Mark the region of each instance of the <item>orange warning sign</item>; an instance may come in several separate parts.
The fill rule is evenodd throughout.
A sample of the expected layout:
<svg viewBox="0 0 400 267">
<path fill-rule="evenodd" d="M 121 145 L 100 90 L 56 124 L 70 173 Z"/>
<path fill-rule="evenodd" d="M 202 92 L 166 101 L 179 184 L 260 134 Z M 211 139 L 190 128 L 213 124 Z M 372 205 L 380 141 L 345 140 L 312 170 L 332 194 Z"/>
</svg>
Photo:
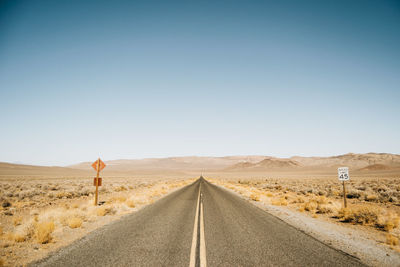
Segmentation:
<svg viewBox="0 0 400 267">
<path fill-rule="evenodd" d="M 96 171 L 98 170 L 97 167 L 100 166 L 100 171 L 104 169 L 106 166 L 106 164 L 102 161 L 99 159 L 97 160 L 91 165 Z M 100 161 L 100 165 L 99 163 Z"/>
</svg>

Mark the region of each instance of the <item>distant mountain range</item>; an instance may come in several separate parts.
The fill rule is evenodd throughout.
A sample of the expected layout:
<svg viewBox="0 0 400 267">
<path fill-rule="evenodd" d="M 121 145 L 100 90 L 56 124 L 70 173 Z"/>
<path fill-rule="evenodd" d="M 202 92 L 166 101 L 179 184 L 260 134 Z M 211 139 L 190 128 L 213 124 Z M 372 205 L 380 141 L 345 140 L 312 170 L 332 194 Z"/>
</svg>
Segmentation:
<svg viewBox="0 0 400 267">
<path fill-rule="evenodd" d="M 215 171 L 218 172 L 249 172 L 278 171 L 283 170 L 288 171 L 322 169 L 332 169 L 341 166 L 348 166 L 354 170 L 367 171 L 400 170 L 400 155 L 384 153 L 372 153 L 360 154 L 348 153 L 350 154 L 328 157 L 304 157 L 296 156 L 289 158 L 281 158 L 266 156 L 237 156 L 215 157 L 199 157 L 195 156 L 187 157 L 180 157 L 135 159 L 111 160 L 105 162 L 107 166 L 104 171 L 105 174 L 110 174 L 155 173 L 161 173 L 166 172 L 179 174 L 189 172 Z M 93 170 L 91 166 L 91 162 L 85 162 L 65 167 L 48 167 L 27 165 L 6 163 L 0 163 L 0 175 L 93 175 Z"/>
<path fill-rule="evenodd" d="M 253 171 L 288 169 L 294 170 L 299 169 L 311 169 L 336 168 L 342 166 L 346 166 L 351 168 L 354 170 L 364 171 L 400 169 L 400 155 L 384 153 L 371 153 L 361 154 L 347 153 L 349 154 L 329 157 L 304 157 L 296 156 L 289 158 L 280 158 L 268 157 L 261 161 L 255 163 L 245 162 L 241 162 L 227 168 L 226 170 L 233 171 L 248 171 L 255 170 Z"/>
</svg>

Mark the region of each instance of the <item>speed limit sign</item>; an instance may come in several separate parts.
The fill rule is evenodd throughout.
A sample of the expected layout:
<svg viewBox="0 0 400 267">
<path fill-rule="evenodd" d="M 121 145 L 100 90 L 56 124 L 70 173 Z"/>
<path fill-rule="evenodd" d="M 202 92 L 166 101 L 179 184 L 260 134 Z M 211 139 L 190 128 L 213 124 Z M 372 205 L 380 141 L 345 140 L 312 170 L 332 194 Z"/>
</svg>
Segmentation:
<svg viewBox="0 0 400 267">
<path fill-rule="evenodd" d="M 350 180 L 348 167 L 341 167 L 339 168 L 338 169 L 338 177 L 339 181 L 348 181 Z"/>
</svg>

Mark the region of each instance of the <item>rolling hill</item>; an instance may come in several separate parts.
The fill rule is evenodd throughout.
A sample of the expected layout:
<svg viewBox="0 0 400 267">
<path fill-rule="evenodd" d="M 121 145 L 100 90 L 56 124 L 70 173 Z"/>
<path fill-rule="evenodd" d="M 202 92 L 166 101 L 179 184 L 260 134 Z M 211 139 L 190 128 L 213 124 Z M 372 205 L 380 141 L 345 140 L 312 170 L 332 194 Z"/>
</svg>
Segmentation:
<svg viewBox="0 0 400 267">
<path fill-rule="evenodd" d="M 360 154 L 348 153 L 350 154 L 328 157 L 304 157 L 296 156 L 289 158 L 280 158 L 265 156 L 237 156 L 215 157 L 179 157 L 115 160 L 105 161 L 107 166 L 102 173 L 106 175 L 159 174 L 179 175 L 194 172 L 208 172 L 212 171 L 221 172 L 262 172 L 272 170 L 275 172 L 284 171 L 297 172 L 295 171 L 328 170 L 332 171 L 339 166 L 347 166 L 353 169 L 365 172 L 372 171 L 400 170 L 400 155 L 383 153 L 374 153 Z M 85 162 L 65 167 L 49 167 L 7 163 L 0 163 L 0 175 L 86 175 L 93 175 L 93 170 L 91 166 L 91 162 Z"/>
</svg>

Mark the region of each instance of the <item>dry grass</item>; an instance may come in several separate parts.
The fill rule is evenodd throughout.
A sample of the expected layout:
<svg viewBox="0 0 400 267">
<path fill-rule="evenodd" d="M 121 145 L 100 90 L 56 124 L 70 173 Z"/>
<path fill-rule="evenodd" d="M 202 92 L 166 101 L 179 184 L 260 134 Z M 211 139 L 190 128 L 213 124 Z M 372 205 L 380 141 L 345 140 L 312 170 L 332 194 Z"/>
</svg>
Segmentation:
<svg viewBox="0 0 400 267">
<path fill-rule="evenodd" d="M 312 200 L 305 202 L 303 206 L 305 211 L 314 212 L 315 212 L 318 206 L 318 203 L 316 201 Z"/>
<path fill-rule="evenodd" d="M 80 228 L 82 226 L 82 222 L 83 223 L 81 218 L 77 217 L 72 217 L 74 218 L 70 218 L 68 222 L 68 226 L 71 228 Z"/>
<path fill-rule="evenodd" d="M 0 242 L 4 242 L 4 248 L 8 251 L 6 255 L 7 262 L 17 266 L 24 265 L 37 254 L 33 249 L 35 244 L 49 244 L 44 247 L 49 251 L 56 247 L 53 243 L 65 245 L 76 237 L 84 233 L 84 231 L 65 231 L 65 228 L 76 228 L 93 229 L 118 218 L 122 215 L 134 211 L 133 208 L 139 208 L 150 203 L 174 189 L 186 185 L 195 180 L 177 180 L 160 178 L 104 178 L 103 185 L 100 189 L 99 201 L 107 204 L 97 207 L 93 206 L 93 178 L 67 178 L 63 177 L 57 178 L 19 176 L 21 177 L 0 177 L 0 236 Z M 58 242 L 52 242 L 55 238 Z M 109 218 L 101 218 L 105 216 Z"/>
<path fill-rule="evenodd" d="M 324 179 L 272 179 L 254 180 L 250 179 L 232 180 L 213 180 L 212 182 L 223 186 L 237 192 L 245 197 L 255 201 L 259 201 L 278 206 L 288 206 L 300 212 L 305 212 L 314 218 L 323 215 L 327 218 L 357 225 L 363 225 L 387 232 L 393 232 L 397 236 L 400 232 L 400 212 L 398 198 L 400 195 L 400 179 L 381 178 L 379 182 L 375 179 L 366 179 L 354 180 L 348 183 L 347 188 L 348 208 L 342 208 L 343 202 L 342 188 L 340 183 L 336 180 Z M 267 196 L 271 198 L 270 200 L 263 198 L 261 200 L 257 198 L 258 195 Z"/>
<path fill-rule="evenodd" d="M 391 246 L 397 246 L 399 243 L 399 239 L 393 235 L 388 233 L 386 236 L 386 244 L 390 245 Z"/>
<path fill-rule="evenodd" d="M 47 221 L 49 222 L 45 222 L 37 223 L 36 228 L 36 232 L 35 234 L 37 242 L 41 244 L 45 244 L 51 242 L 52 240 L 52 234 L 55 228 L 54 222 L 52 221 Z"/>
<path fill-rule="evenodd" d="M 130 199 L 131 200 L 127 200 L 126 202 L 127 206 L 131 208 L 135 208 L 135 206 L 136 206 L 134 201 Z"/>
<path fill-rule="evenodd" d="M 267 192 L 264 194 L 268 197 L 273 197 L 273 194 L 271 192 Z"/>
<path fill-rule="evenodd" d="M 260 197 L 259 194 L 253 193 L 250 195 L 250 199 L 254 201 L 260 201 Z"/>
<path fill-rule="evenodd" d="M 368 225 L 374 226 L 385 231 L 390 231 L 399 226 L 400 218 L 396 215 L 392 213 L 387 213 L 386 209 L 379 208 L 377 207 L 355 205 L 347 208 L 343 208 L 338 211 L 337 216 L 340 219 L 344 222 L 350 222 L 355 224 Z"/>
<path fill-rule="evenodd" d="M 115 192 L 127 191 L 128 190 L 127 187 L 122 185 L 123 186 L 119 186 L 115 188 L 114 189 Z"/>
<path fill-rule="evenodd" d="M 394 229 L 399 227 L 400 219 L 396 214 L 391 213 L 387 213 L 386 215 L 381 215 L 378 220 L 377 224 L 376 224 L 378 228 L 382 228 L 384 230 L 389 232 L 390 231 Z M 382 214 L 382 212 L 380 213 Z"/>
<path fill-rule="evenodd" d="M 97 208 L 96 212 L 97 216 L 103 216 L 115 214 L 115 212 L 116 212 L 114 208 L 110 206 L 102 206 L 98 208 Z"/>
<path fill-rule="evenodd" d="M 114 196 L 110 198 L 109 202 L 112 203 L 121 203 L 126 201 L 127 199 L 127 197 L 123 195 L 119 195 L 121 196 Z"/>
<path fill-rule="evenodd" d="M 287 206 L 288 204 L 287 200 L 283 197 L 279 197 L 281 198 L 272 199 L 271 203 L 273 204 L 271 205 L 282 206 Z"/>
<path fill-rule="evenodd" d="M 27 240 L 25 239 L 27 239 L 25 235 L 18 233 L 16 233 L 12 235 L 12 239 L 16 242 L 23 242 Z"/>
<path fill-rule="evenodd" d="M 21 225 L 22 221 L 22 217 L 20 216 L 13 218 L 13 225 L 16 226 Z"/>
</svg>

